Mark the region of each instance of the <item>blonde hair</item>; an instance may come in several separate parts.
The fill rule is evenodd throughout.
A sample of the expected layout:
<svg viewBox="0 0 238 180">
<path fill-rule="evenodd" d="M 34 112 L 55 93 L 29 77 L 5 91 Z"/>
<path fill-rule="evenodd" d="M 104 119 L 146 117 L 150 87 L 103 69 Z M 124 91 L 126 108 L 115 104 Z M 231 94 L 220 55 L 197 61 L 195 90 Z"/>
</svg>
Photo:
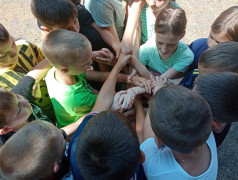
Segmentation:
<svg viewBox="0 0 238 180">
<path fill-rule="evenodd" d="M 82 34 L 66 30 L 56 30 L 51 32 L 47 35 L 43 41 L 42 48 L 43 53 L 45 57 L 49 60 L 52 65 L 57 68 L 57 66 L 66 65 L 74 65 L 75 62 L 76 64 L 76 60 L 83 60 L 83 58 L 86 54 L 90 53 L 91 55 L 90 49 L 91 51 L 91 45 L 88 39 L 83 35 Z"/>
<path fill-rule="evenodd" d="M 238 6 L 234 6 L 227 9 L 220 14 L 213 23 L 211 27 L 211 31 L 215 34 L 224 33 L 227 39 L 231 40 L 232 41 L 238 41 Z"/>
<path fill-rule="evenodd" d="M 30 123 L 25 126 L 18 131 L 4 144 L 0 150 L 0 169 L 2 173 L 4 178 L 14 180 L 26 180 L 39 179 L 44 177 L 53 172 L 53 168 L 54 164 L 58 159 L 60 142 L 59 141 L 59 130 L 51 124 L 45 121 L 39 121 L 35 121 Z"/>
</svg>

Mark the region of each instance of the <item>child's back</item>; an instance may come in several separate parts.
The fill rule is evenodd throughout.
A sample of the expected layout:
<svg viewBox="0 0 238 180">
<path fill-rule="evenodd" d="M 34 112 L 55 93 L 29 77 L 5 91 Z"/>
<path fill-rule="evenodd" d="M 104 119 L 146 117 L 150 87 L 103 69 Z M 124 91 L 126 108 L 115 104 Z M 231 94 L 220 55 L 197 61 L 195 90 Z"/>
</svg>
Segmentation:
<svg viewBox="0 0 238 180">
<path fill-rule="evenodd" d="M 210 109 L 204 98 L 194 92 L 179 86 L 169 86 L 161 89 L 157 92 L 151 101 L 149 113 L 151 121 L 151 125 L 156 137 L 148 139 L 141 144 L 141 149 L 145 154 L 145 161 L 143 165 L 147 178 L 148 179 L 216 179 L 217 171 L 218 167 L 216 146 L 213 134 L 211 134 L 211 122 L 212 118 Z"/>
</svg>

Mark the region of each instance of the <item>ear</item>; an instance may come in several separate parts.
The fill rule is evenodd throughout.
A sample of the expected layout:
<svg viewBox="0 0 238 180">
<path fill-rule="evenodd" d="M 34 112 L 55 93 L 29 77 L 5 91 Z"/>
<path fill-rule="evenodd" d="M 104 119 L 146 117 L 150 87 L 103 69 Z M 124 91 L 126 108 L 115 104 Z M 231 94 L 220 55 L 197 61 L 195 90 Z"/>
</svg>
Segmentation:
<svg viewBox="0 0 238 180">
<path fill-rule="evenodd" d="M 67 66 L 63 65 L 60 69 L 61 72 L 66 73 L 70 70 L 69 69 Z"/>
<path fill-rule="evenodd" d="M 155 142 L 157 145 L 159 149 L 164 145 L 163 141 L 159 138 L 156 136 L 155 137 Z"/>
<path fill-rule="evenodd" d="M 141 149 L 140 152 L 140 163 L 143 163 L 145 160 L 145 155 L 143 151 Z"/>
<path fill-rule="evenodd" d="M 0 131 L 0 135 L 3 135 L 8 133 L 14 130 L 12 129 L 14 128 L 3 127 L 5 128 L 1 128 Z"/>
<path fill-rule="evenodd" d="M 54 173 L 57 173 L 59 169 L 59 166 L 57 162 L 55 162 L 53 168 Z"/>
<path fill-rule="evenodd" d="M 52 31 L 50 29 L 44 26 L 40 26 L 40 29 L 43 31 L 48 32 Z"/>
</svg>

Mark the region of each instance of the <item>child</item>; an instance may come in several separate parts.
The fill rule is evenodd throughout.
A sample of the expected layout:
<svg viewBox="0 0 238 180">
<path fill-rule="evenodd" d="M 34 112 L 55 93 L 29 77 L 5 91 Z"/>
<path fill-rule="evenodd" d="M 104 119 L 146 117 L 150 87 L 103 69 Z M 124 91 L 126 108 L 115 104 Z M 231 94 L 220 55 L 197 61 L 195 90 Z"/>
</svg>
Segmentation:
<svg viewBox="0 0 238 180">
<path fill-rule="evenodd" d="M 149 113 L 149 117 L 151 121 L 151 126 L 153 131 L 150 135 L 144 136 L 145 141 L 139 146 L 145 155 L 145 161 L 143 164 L 144 169 L 148 180 L 153 179 L 211 179 L 216 179 L 218 167 L 216 146 L 213 134 L 211 132 L 211 127 L 212 117 L 210 107 L 204 98 L 198 94 L 180 86 L 169 85 L 158 90 L 155 94 L 150 103 Z M 155 134 L 155 138 L 148 138 L 150 137 L 154 137 L 153 133 Z M 146 130 L 144 130 L 145 135 Z"/>
<path fill-rule="evenodd" d="M 97 95 L 93 91 L 91 87 L 85 79 L 85 74 L 92 63 L 91 58 L 91 53 L 92 49 L 89 41 L 81 34 L 65 30 L 55 30 L 48 34 L 45 38 L 42 45 L 42 50 L 45 56 L 50 62 L 54 67 L 48 73 L 46 77 L 46 81 L 49 94 L 56 114 L 57 122 L 57 126 L 60 128 L 68 125 L 76 121 L 85 114 L 90 112 L 94 105 L 96 101 Z"/>
<path fill-rule="evenodd" d="M 180 72 L 185 72 L 188 66 L 192 63 L 193 59 L 193 54 L 186 44 L 179 41 L 185 35 L 186 23 L 187 22 L 186 17 L 184 10 L 177 8 L 172 9 L 165 9 L 161 11 L 157 17 L 155 25 L 156 38 L 152 42 L 152 40 L 141 46 L 138 55 L 138 57 L 142 64 L 147 67 L 149 71 L 142 67 L 136 69 L 143 69 L 143 73 L 139 72 L 140 75 L 144 77 L 149 78 L 151 73 L 154 75 L 160 75 L 167 78 L 176 78 Z M 134 57 L 135 61 L 137 59 Z"/>
<path fill-rule="evenodd" d="M 0 86 L 8 90 L 10 90 L 19 83 L 20 80 L 31 70 L 40 62 L 44 59 L 44 57 L 41 51 L 38 47 L 31 43 L 27 41 L 23 40 L 19 40 L 15 42 L 13 38 L 1 23 L 0 25 Z M 54 117 L 52 111 L 53 111 L 52 104 L 49 98 L 45 83 L 43 80 L 38 79 L 37 83 L 40 88 L 40 94 L 34 95 L 35 99 L 34 102 L 48 115 L 53 119 Z"/>
<path fill-rule="evenodd" d="M 91 59 L 91 46 L 88 40 L 82 35 L 71 31 L 63 30 L 56 30 L 49 33 L 43 41 L 42 50 L 45 56 L 50 62 L 54 67 L 48 73 L 46 77 L 46 81 L 49 94 L 53 104 L 56 115 L 57 121 L 57 126 L 60 128 L 70 124 L 77 121 L 79 117 L 81 117 L 86 114 L 90 112 L 96 101 L 97 95 L 93 91 L 91 87 L 86 80 L 97 81 L 104 82 L 109 73 L 105 72 L 87 71 L 90 66 L 92 62 Z M 118 81 L 121 82 L 127 82 L 127 75 L 120 74 Z"/>
<path fill-rule="evenodd" d="M 161 11 L 162 10 L 175 7 L 179 7 L 177 3 L 176 4 L 174 0 L 165 0 L 161 1 L 157 0 L 146 0 L 146 4 L 142 9 L 140 16 L 141 28 L 141 45 L 142 45 L 155 34 L 155 24 L 156 18 Z"/>
<path fill-rule="evenodd" d="M 83 121 L 75 133 L 69 145 L 70 161 L 74 178 L 75 179 L 96 179 L 100 180 L 107 179 L 122 179 L 129 180 L 134 175 L 140 159 L 139 142 L 136 136 L 128 125 L 123 116 L 118 113 L 112 112 L 107 110 L 111 107 L 117 77 L 119 73 L 129 61 L 130 56 L 125 57 L 121 56 L 120 57 L 117 63 L 113 68 L 109 76 L 103 86 L 99 94 L 95 105 L 91 112 Z M 141 157 L 141 161 L 143 161 L 143 157 Z M 107 113 L 101 111 L 108 111 Z M 103 113 L 98 114 L 99 112 Z"/>
<path fill-rule="evenodd" d="M 42 111 L 34 102 L 31 91 L 35 81 L 51 67 L 49 63 L 45 60 L 43 60 L 18 83 L 10 92 L 3 88 L 0 89 L 0 112 L 1 116 L 0 117 L 0 145 L 4 144 L 15 132 L 30 121 L 37 120 L 41 120 L 48 121 L 53 123 L 52 120 L 47 117 Z"/>
<path fill-rule="evenodd" d="M 55 179 L 62 179 L 62 171 L 58 170 L 66 170 L 67 165 L 66 167 L 64 154 L 66 143 L 62 134 L 61 130 L 57 129 L 54 125 L 44 121 L 35 121 L 30 123 L 22 128 L 10 139 L 3 146 L 0 151 L 0 169 L 5 180 L 6 179 L 29 180 L 36 179 L 40 179 L 48 177 L 52 178 L 55 172 Z"/>
<path fill-rule="evenodd" d="M 104 29 L 100 29 L 95 23 L 90 13 L 80 4 L 76 7 L 70 0 L 60 0 L 56 1 L 48 0 L 31 0 L 31 10 L 34 15 L 41 24 L 40 27 L 43 31 L 47 33 L 53 30 L 60 29 L 65 29 L 81 33 L 87 37 L 91 43 L 93 50 L 94 51 L 102 49 L 105 45 L 104 42 L 110 46 L 116 53 L 120 47 L 120 43 L 116 43 L 115 39 L 110 32 Z M 95 52 L 96 57 L 98 52 Z"/>
<path fill-rule="evenodd" d="M 220 14 L 216 19 L 211 26 L 211 30 L 208 38 L 203 38 L 196 40 L 189 45 L 190 48 L 193 52 L 195 56 L 194 55 L 194 60 L 190 67 L 189 66 L 189 71 L 198 68 L 198 62 L 201 55 L 201 54 L 209 48 L 211 48 L 218 44 L 218 43 L 228 41 L 238 41 L 238 33 L 237 29 L 238 21 L 238 6 L 234 6 L 227 9 Z"/>
<path fill-rule="evenodd" d="M 230 41 L 226 41 L 228 42 L 223 42 L 205 51 L 200 57 L 200 58 L 198 66 L 198 71 L 197 69 L 193 70 L 193 71 L 189 77 L 186 76 L 186 81 L 185 79 L 180 82 L 180 85 L 182 85 L 188 88 L 192 89 L 194 85 L 194 81 L 200 73 L 200 75 L 202 75 L 210 73 L 228 71 L 237 73 L 238 71 L 238 55 L 237 57 L 238 49 L 238 42 Z"/>
<path fill-rule="evenodd" d="M 237 92 L 238 86 L 238 74 L 229 72 L 221 72 L 223 73 L 218 73 L 199 76 L 196 81 L 195 85 L 194 90 L 203 96 L 207 101 L 211 108 L 213 116 L 212 128 L 215 138 L 217 147 L 219 147 L 224 140 L 226 136 L 229 131 L 232 122 L 237 122 L 238 120 L 238 91 Z"/>
</svg>

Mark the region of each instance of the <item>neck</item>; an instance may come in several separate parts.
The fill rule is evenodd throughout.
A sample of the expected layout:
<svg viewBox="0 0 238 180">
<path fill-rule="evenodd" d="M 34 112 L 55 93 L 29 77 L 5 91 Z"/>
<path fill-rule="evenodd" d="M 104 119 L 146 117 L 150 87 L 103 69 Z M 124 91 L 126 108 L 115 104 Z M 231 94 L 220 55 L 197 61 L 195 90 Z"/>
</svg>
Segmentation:
<svg viewBox="0 0 238 180">
<path fill-rule="evenodd" d="M 76 76 L 74 75 L 70 75 L 66 73 L 64 73 L 57 69 L 55 69 L 55 73 L 54 76 L 57 81 L 63 84 L 70 85 L 75 85 L 77 83 Z"/>
<path fill-rule="evenodd" d="M 172 151 L 175 158 L 180 164 L 183 163 L 188 162 L 192 163 L 192 162 L 194 163 L 200 160 L 202 156 L 203 150 L 203 146 L 200 146 L 198 147 L 190 153 L 188 154 L 181 153 L 176 151 Z"/>
</svg>

